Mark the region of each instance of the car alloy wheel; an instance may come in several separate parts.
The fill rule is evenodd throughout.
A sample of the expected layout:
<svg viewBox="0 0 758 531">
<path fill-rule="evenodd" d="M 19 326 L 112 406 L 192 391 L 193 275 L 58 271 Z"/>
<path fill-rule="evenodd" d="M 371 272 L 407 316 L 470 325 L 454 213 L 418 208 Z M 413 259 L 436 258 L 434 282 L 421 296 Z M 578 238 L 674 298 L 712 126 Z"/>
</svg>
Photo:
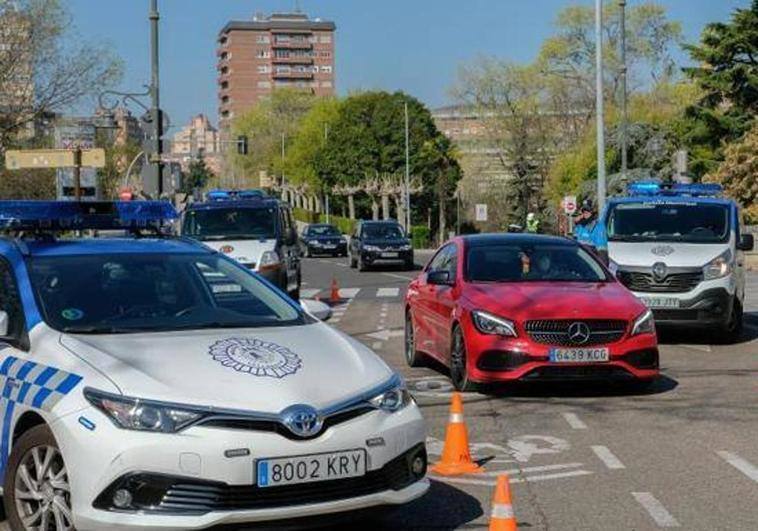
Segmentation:
<svg viewBox="0 0 758 531">
<path fill-rule="evenodd" d="M 453 337 L 450 358 L 450 374 L 452 383 L 456 390 L 464 392 L 475 390 L 475 384 L 469 380 L 467 369 L 467 354 L 463 334 L 460 328 L 456 327 L 453 332 Z"/>
<path fill-rule="evenodd" d="M 52 445 L 34 446 L 24 454 L 16 470 L 13 496 L 17 514 L 25 529 L 31 529 L 64 531 L 74 529 L 71 507 L 67 470 L 59 449 Z"/>
<path fill-rule="evenodd" d="M 416 341 L 412 315 L 409 310 L 406 316 L 405 327 L 405 356 L 407 364 L 411 367 L 418 367 L 422 365 L 419 352 L 416 348 Z"/>
</svg>

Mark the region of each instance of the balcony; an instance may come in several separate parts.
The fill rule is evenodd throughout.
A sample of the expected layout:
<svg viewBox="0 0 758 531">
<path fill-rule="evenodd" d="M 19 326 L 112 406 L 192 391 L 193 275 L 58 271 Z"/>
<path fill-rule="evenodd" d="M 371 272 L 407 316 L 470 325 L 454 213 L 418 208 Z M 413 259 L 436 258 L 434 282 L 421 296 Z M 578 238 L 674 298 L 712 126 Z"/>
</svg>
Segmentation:
<svg viewBox="0 0 758 531">
<path fill-rule="evenodd" d="M 272 63 L 279 64 L 299 64 L 312 65 L 314 61 L 314 57 L 307 57 L 302 56 L 298 57 L 276 57 L 272 58 Z"/>
<path fill-rule="evenodd" d="M 310 50 L 313 48 L 313 44 L 307 41 L 288 41 L 286 42 L 274 42 L 270 45 L 276 49 L 306 50 Z"/>
<path fill-rule="evenodd" d="M 271 76 L 275 79 L 313 79 L 314 75 L 313 72 L 299 72 L 295 71 L 285 72 L 278 72 L 274 71 Z"/>
</svg>

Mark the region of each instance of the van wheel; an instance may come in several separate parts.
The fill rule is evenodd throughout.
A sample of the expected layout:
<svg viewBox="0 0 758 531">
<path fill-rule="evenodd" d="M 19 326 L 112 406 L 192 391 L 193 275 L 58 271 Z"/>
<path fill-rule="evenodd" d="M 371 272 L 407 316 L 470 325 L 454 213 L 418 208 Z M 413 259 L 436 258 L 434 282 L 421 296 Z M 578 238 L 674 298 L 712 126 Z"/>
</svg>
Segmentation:
<svg viewBox="0 0 758 531">
<path fill-rule="evenodd" d="M 729 322 L 722 326 L 720 333 L 720 337 L 721 343 L 728 344 L 736 343 L 741 337 L 743 329 L 743 310 L 742 305 L 739 300 L 735 298 L 734 305 Z"/>
<path fill-rule="evenodd" d="M 74 525 L 71 507 L 71 495 L 66 466 L 58 444 L 47 425 L 39 425 L 24 433 L 14 445 L 10 455 L 4 485 L 4 506 L 11 530 L 52 529 L 59 531 L 74 531 Z"/>
</svg>

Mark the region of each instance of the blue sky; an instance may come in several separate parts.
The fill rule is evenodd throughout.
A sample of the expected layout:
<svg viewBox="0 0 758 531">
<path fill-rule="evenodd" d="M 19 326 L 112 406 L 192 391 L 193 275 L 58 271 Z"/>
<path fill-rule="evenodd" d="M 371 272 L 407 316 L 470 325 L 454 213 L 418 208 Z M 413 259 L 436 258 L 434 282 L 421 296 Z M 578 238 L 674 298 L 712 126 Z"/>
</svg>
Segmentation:
<svg viewBox="0 0 758 531">
<path fill-rule="evenodd" d="M 593 6 L 593 0 L 301 0 L 301 7 L 312 16 L 334 20 L 337 25 L 336 71 L 338 91 L 342 94 L 358 89 L 405 90 L 433 107 L 448 103 L 448 89 L 454 79 L 458 65 L 481 54 L 491 54 L 517 61 L 528 61 L 534 58 L 543 39 L 551 33 L 556 13 L 563 6 L 580 3 Z M 231 19 L 248 19 L 256 12 L 293 9 L 296 0 L 159 0 L 161 19 L 162 102 L 175 125 L 183 124 L 194 114 L 203 112 L 216 119 L 215 40 L 219 30 Z M 78 32 L 85 38 L 102 40 L 112 45 L 125 62 L 124 90 L 139 91 L 149 80 L 149 30 L 147 20 L 148 0 L 64 0 L 74 17 Z M 682 22 L 687 40 L 696 41 L 704 25 L 710 21 L 727 19 L 734 8 L 748 6 L 751 0 L 657 0 L 667 7 L 671 18 Z M 629 6 L 643 0 L 628 0 Z"/>
</svg>

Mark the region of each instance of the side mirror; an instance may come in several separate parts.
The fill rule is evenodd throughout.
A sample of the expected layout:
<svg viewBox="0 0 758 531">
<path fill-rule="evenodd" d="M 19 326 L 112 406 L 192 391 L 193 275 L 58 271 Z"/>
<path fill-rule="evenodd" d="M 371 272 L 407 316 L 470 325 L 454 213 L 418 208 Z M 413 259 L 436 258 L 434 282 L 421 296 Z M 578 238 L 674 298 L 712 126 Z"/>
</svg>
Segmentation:
<svg viewBox="0 0 758 531">
<path fill-rule="evenodd" d="M 7 338 L 9 331 L 9 321 L 10 321 L 8 313 L 6 311 L 0 310 L 0 338 Z"/>
<path fill-rule="evenodd" d="M 737 246 L 738 250 L 745 251 L 752 251 L 754 248 L 754 238 L 753 234 L 746 233 L 741 235 L 740 240 Z"/>
<path fill-rule="evenodd" d="M 330 319 L 332 315 L 332 309 L 325 303 L 311 299 L 302 299 L 300 302 L 301 306 L 308 314 L 317 319 L 322 321 L 326 321 Z"/>
<path fill-rule="evenodd" d="M 427 274 L 427 283 L 433 285 L 450 286 L 454 284 L 454 280 L 450 278 L 450 273 L 445 270 L 435 270 L 437 271 L 432 271 Z"/>
</svg>

